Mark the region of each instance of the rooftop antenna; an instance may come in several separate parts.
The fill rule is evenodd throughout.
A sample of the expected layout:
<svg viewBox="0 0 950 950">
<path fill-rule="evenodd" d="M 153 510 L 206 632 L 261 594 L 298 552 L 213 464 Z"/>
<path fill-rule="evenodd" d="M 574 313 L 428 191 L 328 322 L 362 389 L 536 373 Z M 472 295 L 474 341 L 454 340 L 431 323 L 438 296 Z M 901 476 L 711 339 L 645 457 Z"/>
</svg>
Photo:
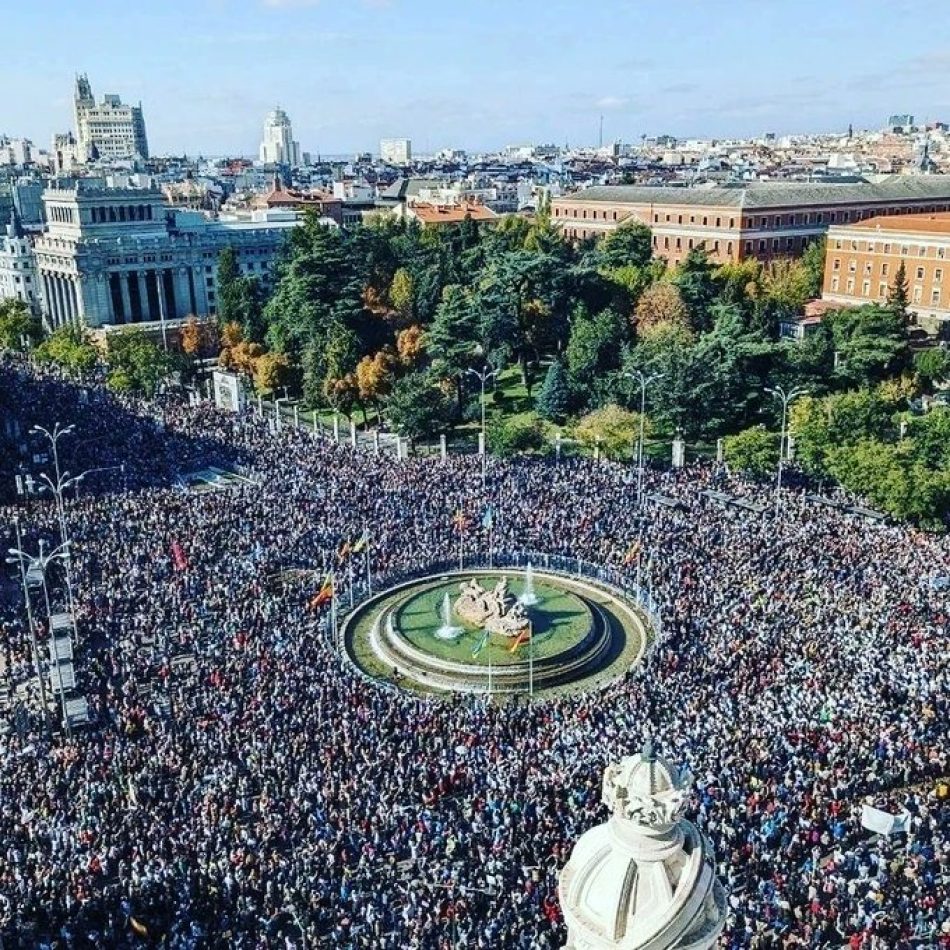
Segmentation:
<svg viewBox="0 0 950 950">
<path fill-rule="evenodd" d="M 598 148 L 601 149 L 603 148 L 603 125 L 604 117 L 601 113 L 599 123 L 599 139 Z"/>
</svg>

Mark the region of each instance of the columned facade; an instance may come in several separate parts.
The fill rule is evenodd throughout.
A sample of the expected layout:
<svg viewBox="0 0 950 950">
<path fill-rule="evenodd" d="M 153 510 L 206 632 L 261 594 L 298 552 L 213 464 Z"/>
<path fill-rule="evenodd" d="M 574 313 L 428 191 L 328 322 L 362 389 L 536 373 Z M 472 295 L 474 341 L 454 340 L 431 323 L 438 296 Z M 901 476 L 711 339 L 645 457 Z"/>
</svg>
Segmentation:
<svg viewBox="0 0 950 950">
<path fill-rule="evenodd" d="M 216 274 L 219 254 L 226 245 L 234 249 L 242 272 L 268 283 L 286 235 L 296 224 L 295 220 L 232 223 L 212 220 L 197 212 L 171 209 L 158 189 L 106 188 L 93 179 L 81 179 L 69 188 L 49 188 L 44 194 L 48 230 L 35 244 L 36 277 L 44 299 L 43 314 L 51 329 L 71 320 L 81 320 L 91 327 L 180 320 L 192 314 L 200 318 L 215 314 L 217 306 Z"/>
</svg>

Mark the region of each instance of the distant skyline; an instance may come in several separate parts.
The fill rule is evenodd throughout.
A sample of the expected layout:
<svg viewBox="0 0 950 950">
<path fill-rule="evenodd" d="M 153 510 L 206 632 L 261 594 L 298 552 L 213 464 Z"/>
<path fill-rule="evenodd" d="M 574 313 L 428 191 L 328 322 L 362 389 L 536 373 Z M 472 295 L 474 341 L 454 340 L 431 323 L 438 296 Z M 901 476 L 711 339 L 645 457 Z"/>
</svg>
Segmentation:
<svg viewBox="0 0 950 950">
<path fill-rule="evenodd" d="M 195 0 L 143 5 L 117 0 L 53 0 L 52 4 L 15 4 L 5 11 L 0 133 L 31 138 L 38 147 L 48 149 L 52 133 L 73 128 L 72 97 L 76 72 L 87 72 L 97 99 L 110 92 L 143 104 L 152 154 L 256 154 L 265 115 L 278 104 L 289 114 L 302 149 L 317 155 L 377 151 L 380 137 L 409 137 L 416 155 L 449 146 L 477 151 L 530 142 L 597 144 L 600 116 L 604 115 L 604 142 L 667 133 L 682 137 L 732 137 L 863 128 L 880 128 L 891 113 L 912 112 L 919 121 L 950 120 L 950 23 L 945 0 L 897 0 L 887 4 L 853 0 L 736 0 L 727 5 L 689 0 L 673 5 L 629 0 Z"/>
</svg>

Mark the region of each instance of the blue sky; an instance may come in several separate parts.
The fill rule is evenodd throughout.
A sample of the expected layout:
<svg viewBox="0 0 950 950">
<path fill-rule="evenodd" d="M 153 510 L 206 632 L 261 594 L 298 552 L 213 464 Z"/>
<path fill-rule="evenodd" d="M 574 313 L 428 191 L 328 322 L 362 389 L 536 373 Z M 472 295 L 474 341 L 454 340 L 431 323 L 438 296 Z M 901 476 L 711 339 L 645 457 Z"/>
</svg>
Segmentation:
<svg viewBox="0 0 950 950">
<path fill-rule="evenodd" d="M 152 152 L 254 153 L 264 116 L 277 102 L 288 111 L 303 149 L 328 154 L 377 149 L 380 136 L 410 136 L 418 153 L 446 146 L 480 149 L 521 142 L 596 143 L 599 115 L 604 114 L 604 140 L 667 132 L 681 136 L 721 136 L 858 127 L 879 127 L 893 111 L 950 120 L 950 14 L 945 0 L 682 0 L 167 0 L 51 0 L 4 4 L 0 134 L 25 135 L 47 148 L 53 131 L 70 128 L 73 73 L 87 71 L 97 98 L 108 91 L 143 102 Z"/>
</svg>

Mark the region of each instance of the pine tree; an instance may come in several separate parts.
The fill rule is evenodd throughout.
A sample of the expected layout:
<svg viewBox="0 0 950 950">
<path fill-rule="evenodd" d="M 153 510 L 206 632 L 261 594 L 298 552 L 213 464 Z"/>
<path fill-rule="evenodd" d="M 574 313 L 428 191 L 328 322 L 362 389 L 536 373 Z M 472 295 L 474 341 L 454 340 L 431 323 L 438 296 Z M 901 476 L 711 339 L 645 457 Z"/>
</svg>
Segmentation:
<svg viewBox="0 0 950 950">
<path fill-rule="evenodd" d="M 568 410 L 569 402 L 569 391 L 567 375 L 560 360 L 554 360 L 549 366 L 540 392 L 537 401 L 537 409 L 540 415 L 547 420 L 559 423 L 563 422 Z"/>
<path fill-rule="evenodd" d="M 901 317 L 902 321 L 906 324 L 909 320 L 908 303 L 909 305 L 908 285 L 905 265 L 902 260 L 895 274 L 894 280 L 889 290 L 887 300 L 888 308 Z"/>
</svg>

